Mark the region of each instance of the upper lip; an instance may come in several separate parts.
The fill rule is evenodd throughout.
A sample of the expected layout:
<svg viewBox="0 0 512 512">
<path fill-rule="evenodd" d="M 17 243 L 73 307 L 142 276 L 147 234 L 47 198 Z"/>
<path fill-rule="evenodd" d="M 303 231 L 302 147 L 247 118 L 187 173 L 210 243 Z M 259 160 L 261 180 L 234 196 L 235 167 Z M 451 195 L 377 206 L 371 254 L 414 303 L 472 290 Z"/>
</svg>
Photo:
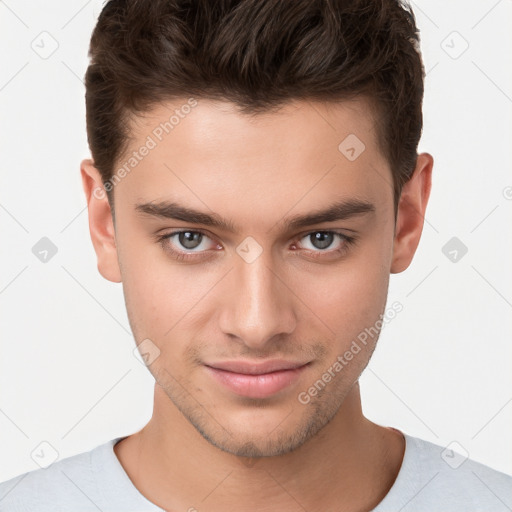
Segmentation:
<svg viewBox="0 0 512 512">
<path fill-rule="evenodd" d="M 236 373 L 251 375 L 259 375 L 284 370 L 290 370 L 298 368 L 308 363 L 309 362 L 297 362 L 275 359 L 277 360 L 270 360 L 262 362 L 240 361 L 226 361 L 206 364 L 206 366 Z"/>
</svg>

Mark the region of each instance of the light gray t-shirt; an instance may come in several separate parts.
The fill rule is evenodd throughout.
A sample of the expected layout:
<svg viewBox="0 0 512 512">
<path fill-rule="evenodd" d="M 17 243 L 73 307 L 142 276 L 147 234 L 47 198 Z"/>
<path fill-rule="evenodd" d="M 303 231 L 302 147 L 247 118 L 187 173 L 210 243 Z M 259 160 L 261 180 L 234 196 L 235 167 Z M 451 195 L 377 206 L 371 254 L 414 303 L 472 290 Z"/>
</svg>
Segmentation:
<svg viewBox="0 0 512 512">
<path fill-rule="evenodd" d="M 146 499 L 132 483 L 116 456 L 112 447 L 124 437 L 117 437 L 87 452 L 56 461 L 47 468 L 28 472 L 0 484 L 0 512 L 6 512 L 159 512 L 163 510 Z M 372 512 L 510 512 L 512 508 L 512 476 L 499 472 L 440 446 L 404 433 L 406 445 L 403 461 L 398 475 L 390 491 Z"/>
</svg>

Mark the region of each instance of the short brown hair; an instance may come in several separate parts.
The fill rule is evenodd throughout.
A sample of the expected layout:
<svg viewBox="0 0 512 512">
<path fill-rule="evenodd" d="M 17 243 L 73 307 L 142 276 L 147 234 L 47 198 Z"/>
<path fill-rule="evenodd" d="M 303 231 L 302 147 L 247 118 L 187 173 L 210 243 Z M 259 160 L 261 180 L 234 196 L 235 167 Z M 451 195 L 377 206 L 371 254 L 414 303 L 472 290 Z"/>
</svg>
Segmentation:
<svg viewBox="0 0 512 512">
<path fill-rule="evenodd" d="M 412 8 L 398 0 L 110 0 L 103 8 L 91 37 L 89 52 L 90 62 L 85 75 L 87 136 L 93 160 L 105 183 L 112 177 L 116 163 L 127 149 L 130 141 L 129 127 L 132 116 L 145 111 L 160 102 L 185 97 L 220 99 L 235 103 L 243 113 L 252 114 L 277 108 L 293 100 L 339 101 L 364 96 L 369 100 L 375 114 L 377 142 L 393 173 L 395 216 L 403 184 L 410 179 L 416 163 L 417 147 L 422 131 L 422 110 L 424 69 L 419 48 L 419 34 Z M 113 201 L 107 189 L 111 206 Z"/>
</svg>

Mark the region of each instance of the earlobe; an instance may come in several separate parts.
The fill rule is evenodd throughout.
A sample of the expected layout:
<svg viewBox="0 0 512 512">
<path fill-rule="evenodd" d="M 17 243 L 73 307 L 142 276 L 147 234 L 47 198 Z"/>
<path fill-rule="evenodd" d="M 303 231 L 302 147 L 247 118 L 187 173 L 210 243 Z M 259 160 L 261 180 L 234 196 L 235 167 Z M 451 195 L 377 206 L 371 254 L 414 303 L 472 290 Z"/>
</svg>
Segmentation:
<svg viewBox="0 0 512 512">
<path fill-rule="evenodd" d="M 419 243 L 424 223 L 425 214 L 431 188 L 431 179 L 433 164 L 433 157 L 428 153 L 422 153 L 418 155 L 415 170 L 410 180 L 403 186 L 398 207 L 392 262 L 390 272 L 395 273 L 403 272 L 410 265 Z"/>
<path fill-rule="evenodd" d="M 83 189 L 86 196 L 88 211 L 90 236 L 97 256 L 97 266 L 100 273 L 105 279 L 114 282 L 121 282 L 121 276 L 118 259 L 118 254 L 116 245 L 114 225 L 110 205 L 102 182 L 101 175 L 91 159 L 84 159 L 80 165 Z"/>
</svg>

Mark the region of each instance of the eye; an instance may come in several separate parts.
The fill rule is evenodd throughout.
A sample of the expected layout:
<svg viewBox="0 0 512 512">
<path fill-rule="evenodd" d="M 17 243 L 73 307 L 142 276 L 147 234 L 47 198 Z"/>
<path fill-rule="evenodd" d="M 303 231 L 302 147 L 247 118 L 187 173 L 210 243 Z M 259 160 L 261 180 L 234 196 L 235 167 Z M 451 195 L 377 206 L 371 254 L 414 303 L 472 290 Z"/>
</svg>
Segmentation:
<svg viewBox="0 0 512 512">
<path fill-rule="evenodd" d="M 204 241 L 203 239 L 207 237 L 200 232 L 188 231 L 183 231 L 173 234 L 170 238 L 177 237 L 176 241 L 184 248 L 188 250 L 191 250 L 200 248 Z"/>
<path fill-rule="evenodd" d="M 322 250 L 330 248 L 338 240 L 338 248 L 346 244 L 350 243 L 351 238 L 343 235 L 339 233 L 331 231 L 316 231 L 308 234 L 299 240 L 301 240 L 301 245 L 306 245 L 302 241 L 305 240 L 306 244 L 310 244 L 310 247 L 305 247 L 309 249 L 313 248 L 313 250 L 317 249 Z"/>
<path fill-rule="evenodd" d="M 301 247 L 314 258 L 319 258 L 340 257 L 349 251 L 351 245 L 355 243 L 356 239 L 356 236 L 349 236 L 333 231 L 319 231 L 311 232 L 298 239 Z M 295 249 L 297 244 L 293 244 Z"/>
<path fill-rule="evenodd" d="M 336 233 L 319 231 L 307 235 L 302 239 L 311 243 L 312 247 L 318 249 L 326 249 L 333 244 L 334 240 L 335 242 Z"/>
<path fill-rule="evenodd" d="M 201 231 L 195 230 L 183 230 L 179 231 L 176 231 L 162 235 L 158 239 L 164 249 L 171 253 L 178 259 L 187 259 L 187 252 L 191 253 L 190 256 L 193 257 L 197 255 L 194 253 L 203 253 L 211 249 L 219 248 L 220 246 L 212 241 L 211 238 Z"/>
<path fill-rule="evenodd" d="M 222 246 L 215 242 L 205 233 L 200 230 L 178 230 L 157 237 L 164 250 L 168 253 L 175 259 L 179 261 L 196 260 L 212 257 L 211 250 L 222 249 Z M 302 249 L 313 258 L 320 258 L 339 257 L 343 255 L 348 251 L 351 244 L 355 243 L 356 237 L 345 235 L 334 231 L 318 230 L 309 233 L 297 239 L 299 241 L 292 244 L 292 250 L 298 249 Z"/>
</svg>

